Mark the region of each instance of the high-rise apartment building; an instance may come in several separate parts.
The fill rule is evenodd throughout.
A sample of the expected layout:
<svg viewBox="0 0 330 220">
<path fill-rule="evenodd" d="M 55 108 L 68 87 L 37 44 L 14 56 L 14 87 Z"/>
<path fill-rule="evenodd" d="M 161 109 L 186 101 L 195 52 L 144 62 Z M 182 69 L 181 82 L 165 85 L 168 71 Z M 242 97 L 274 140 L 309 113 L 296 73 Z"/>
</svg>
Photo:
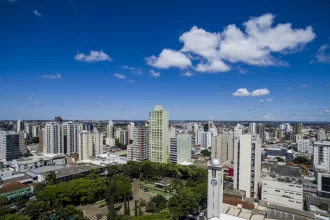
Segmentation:
<svg viewBox="0 0 330 220">
<path fill-rule="evenodd" d="M 38 152 L 44 152 L 43 150 L 44 136 L 43 134 L 45 129 L 43 128 L 41 128 L 38 133 L 39 140 L 38 147 Z"/>
<path fill-rule="evenodd" d="M 80 131 L 78 140 L 79 144 L 78 152 L 79 156 L 79 160 L 87 160 L 94 156 L 101 154 L 103 154 L 103 133 L 99 132 Z"/>
<path fill-rule="evenodd" d="M 316 136 L 318 141 L 320 141 L 327 140 L 327 136 L 324 130 L 322 129 L 321 129 L 317 131 Z"/>
<path fill-rule="evenodd" d="M 218 134 L 218 136 L 213 136 L 212 138 L 212 142 L 211 159 L 217 159 L 222 163 L 226 161 L 234 161 L 234 139 L 233 141 L 234 136 L 232 131 L 223 131 L 222 134 Z"/>
<path fill-rule="evenodd" d="M 312 141 L 309 139 L 299 139 L 297 143 L 298 145 L 298 151 L 301 152 L 312 154 L 313 154 L 313 148 Z"/>
<path fill-rule="evenodd" d="M 32 125 L 32 137 L 38 137 L 39 133 L 39 131 L 40 127 L 38 125 L 34 125 L 33 127 Z"/>
<path fill-rule="evenodd" d="M 233 186 L 235 189 L 244 190 L 247 197 L 257 198 L 260 180 L 261 168 L 261 141 L 259 135 L 255 134 L 242 134 L 239 139 L 235 139 L 234 146 L 234 182 Z"/>
<path fill-rule="evenodd" d="M 257 124 L 253 122 L 249 124 L 249 129 L 250 133 L 257 133 Z"/>
<path fill-rule="evenodd" d="M 63 123 L 64 139 L 64 153 L 69 155 L 78 152 L 78 135 L 80 130 L 80 126 L 78 123 L 70 122 L 65 122 Z"/>
<path fill-rule="evenodd" d="M 160 105 L 156 105 L 156 106 L 153 111 L 150 111 L 149 116 L 149 121 L 150 131 L 149 138 L 150 136 L 149 160 L 153 162 L 158 162 L 165 163 L 169 162 L 169 134 L 168 130 L 169 122 L 169 115 L 167 111 Z"/>
<path fill-rule="evenodd" d="M 169 138 L 172 138 L 176 136 L 176 128 L 174 126 L 170 126 L 169 129 Z"/>
<path fill-rule="evenodd" d="M 323 141 L 321 142 L 314 142 L 313 147 L 313 162 L 314 168 L 327 170 L 325 171 L 330 172 L 330 141 Z"/>
<path fill-rule="evenodd" d="M 258 123 L 257 126 L 257 132 L 255 133 L 259 134 L 259 136 L 262 142 L 265 142 L 266 138 L 265 137 L 265 127 L 262 123 Z"/>
<path fill-rule="evenodd" d="M 297 125 L 296 123 L 295 132 L 297 135 L 302 135 L 303 125 L 302 123 L 298 123 Z"/>
<path fill-rule="evenodd" d="M 241 124 L 237 124 L 234 128 L 234 138 L 239 138 L 241 134 L 242 135 L 244 132 L 244 126 Z"/>
<path fill-rule="evenodd" d="M 63 154 L 65 153 L 64 146 L 64 134 L 63 123 L 51 122 L 50 123 L 46 123 L 45 126 L 43 133 L 43 152 L 46 153 L 59 154 Z"/>
<path fill-rule="evenodd" d="M 173 163 L 179 164 L 185 162 L 191 162 L 191 143 L 192 143 L 191 139 L 192 139 L 190 134 L 179 134 L 175 137 L 170 138 L 170 162 Z"/>
<path fill-rule="evenodd" d="M 109 121 L 109 123 L 107 127 L 107 137 L 110 138 L 114 138 L 114 125 L 112 121 Z"/>
<path fill-rule="evenodd" d="M 128 142 L 132 141 L 133 139 L 133 135 L 134 123 L 131 122 L 127 127 L 128 133 Z"/>
<path fill-rule="evenodd" d="M 19 134 L 13 131 L 0 131 L 0 159 L 3 163 L 7 164 L 14 160 L 15 159 L 19 158 L 20 154 L 20 148 L 19 150 L 20 143 L 20 139 Z"/>
<path fill-rule="evenodd" d="M 212 133 L 210 132 L 206 132 L 202 130 L 198 130 L 197 133 L 197 144 L 202 148 L 207 149 L 211 147 L 212 145 Z"/>
<path fill-rule="evenodd" d="M 24 131 L 25 131 L 27 137 L 31 137 L 32 135 L 32 124 L 26 123 L 25 122 L 25 127 Z"/>
<path fill-rule="evenodd" d="M 24 131 L 25 127 L 24 125 L 25 125 L 24 121 L 20 120 L 18 120 L 17 123 L 16 128 L 16 132 L 19 133 L 20 131 Z"/>
<path fill-rule="evenodd" d="M 133 130 L 133 142 L 130 147 L 131 148 L 127 150 L 128 156 L 128 160 L 142 162 L 140 161 L 147 160 L 149 157 L 149 126 L 142 126 L 140 127 L 134 127 Z"/>
<path fill-rule="evenodd" d="M 129 144 L 128 143 L 128 130 L 119 130 L 118 139 L 119 139 L 119 143 L 125 145 Z"/>
<path fill-rule="evenodd" d="M 26 149 L 26 147 L 24 133 L 23 131 L 22 131 L 18 133 L 19 137 L 19 148 L 20 154 L 25 154 L 26 152 L 27 147 Z"/>
</svg>

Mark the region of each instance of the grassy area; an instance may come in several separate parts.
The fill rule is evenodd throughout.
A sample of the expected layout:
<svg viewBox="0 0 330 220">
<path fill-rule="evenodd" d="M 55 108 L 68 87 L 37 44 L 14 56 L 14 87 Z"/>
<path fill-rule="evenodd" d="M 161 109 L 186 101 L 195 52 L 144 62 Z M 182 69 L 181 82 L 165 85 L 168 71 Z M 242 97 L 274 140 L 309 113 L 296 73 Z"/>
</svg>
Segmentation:
<svg viewBox="0 0 330 220">
<path fill-rule="evenodd" d="M 145 185 L 141 185 L 140 188 L 141 191 L 150 193 L 156 195 L 161 195 L 167 198 L 168 199 L 172 197 L 174 195 L 161 189 L 158 189 L 154 187 Z"/>
</svg>

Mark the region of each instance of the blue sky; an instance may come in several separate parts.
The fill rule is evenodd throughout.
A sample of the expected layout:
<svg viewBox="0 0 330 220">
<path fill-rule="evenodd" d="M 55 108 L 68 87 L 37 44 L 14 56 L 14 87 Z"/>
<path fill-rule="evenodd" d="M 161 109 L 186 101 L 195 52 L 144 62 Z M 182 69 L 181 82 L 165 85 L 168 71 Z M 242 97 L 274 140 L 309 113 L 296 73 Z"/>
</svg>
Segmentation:
<svg viewBox="0 0 330 220">
<path fill-rule="evenodd" d="M 330 15 L 330 3 L 326 1 L 175 1 L 161 1 L 53 0 L 0 0 L 0 119 L 51 119 L 60 114 L 64 119 L 146 119 L 149 111 L 157 104 L 161 104 L 167 108 L 172 120 L 186 120 L 190 119 L 203 120 L 256 120 L 330 121 L 330 31 L 329 27 Z"/>
</svg>

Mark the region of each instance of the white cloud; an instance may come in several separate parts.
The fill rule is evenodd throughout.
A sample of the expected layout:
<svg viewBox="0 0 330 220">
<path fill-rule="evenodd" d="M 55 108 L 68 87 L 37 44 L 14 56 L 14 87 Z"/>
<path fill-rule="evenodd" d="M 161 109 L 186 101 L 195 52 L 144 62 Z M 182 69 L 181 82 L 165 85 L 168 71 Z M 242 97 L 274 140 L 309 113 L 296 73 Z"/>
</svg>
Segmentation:
<svg viewBox="0 0 330 220">
<path fill-rule="evenodd" d="M 52 75 L 43 75 L 41 76 L 45 79 L 61 79 L 61 75 L 59 74 L 54 74 Z"/>
<path fill-rule="evenodd" d="M 292 87 L 288 87 L 288 90 L 292 90 Z"/>
<path fill-rule="evenodd" d="M 151 70 L 149 71 L 151 76 L 154 77 L 160 77 L 161 73 L 160 75 L 160 72 L 156 72 L 153 70 Z"/>
<path fill-rule="evenodd" d="M 190 77 L 194 75 L 190 72 L 188 71 L 181 74 L 183 76 Z"/>
<path fill-rule="evenodd" d="M 239 89 L 231 95 L 241 97 L 250 96 L 250 92 L 245 88 L 241 88 Z"/>
<path fill-rule="evenodd" d="M 196 26 L 193 26 L 190 31 L 184 33 L 180 36 L 179 40 L 185 44 L 181 50 L 183 52 L 191 52 L 207 58 L 215 58 L 216 56 L 217 48 L 219 45 L 221 39 L 220 38 L 220 33 L 212 33 L 208 32 L 203 29 Z"/>
<path fill-rule="evenodd" d="M 225 72 L 230 70 L 230 67 L 226 65 L 223 61 L 219 60 L 214 60 L 208 63 L 207 64 L 203 63 L 198 64 L 195 70 L 199 72 L 210 72 L 214 73 L 219 72 Z"/>
<path fill-rule="evenodd" d="M 268 89 L 264 88 L 265 89 L 258 89 L 251 92 L 251 96 L 256 97 L 268 95 L 270 92 Z"/>
<path fill-rule="evenodd" d="M 113 74 L 116 78 L 121 79 L 125 79 L 126 78 L 125 75 L 117 73 Z"/>
<path fill-rule="evenodd" d="M 108 55 L 101 50 L 102 51 L 95 51 L 91 50 L 89 55 L 85 55 L 84 53 L 77 53 L 75 57 L 73 58 L 77 61 L 91 62 L 108 61 L 112 61 L 112 58 L 108 57 L 110 56 Z"/>
<path fill-rule="evenodd" d="M 324 112 L 329 113 L 330 113 L 330 109 L 325 109 Z"/>
<path fill-rule="evenodd" d="M 209 116 L 208 120 L 214 120 L 216 118 L 213 116 Z"/>
<path fill-rule="evenodd" d="M 104 100 L 106 100 L 108 98 L 104 96 L 99 96 L 99 99 Z"/>
<path fill-rule="evenodd" d="M 317 61 L 323 63 L 330 63 L 330 55 L 329 51 L 327 54 L 326 52 L 330 49 L 329 45 L 325 44 L 321 46 L 318 51 L 316 55 Z"/>
<path fill-rule="evenodd" d="M 135 83 L 135 81 L 133 80 L 129 80 L 130 83 Z"/>
<path fill-rule="evenodd" d="M 33 10 L 34 15 L 38 17 L 41 17 L 43 15 L 36 10 Z"/>
<path fill-rule="evenodd" d="M 274 100 L 271 98 L 267 98 L 269 99 L 262 99 L 258 101 L 260 102 L 272 102 Z"/>
<path fill-rule="evenodd" d="M 182 69 L 185 68 L 192 66 L 191 60 L 184 54 L 182 52 L 176 51 L 169 49 L 163 49 L 163 50 L 159 55 L 158 57 L 154 56 L 148 57 L 146 59 L 148 65 L 159 68 L 164 68 L 177 67 Z"/>
<path fill-rule="evenodd" d="M 135 68 L 133 67 L 128 66 L 124 66 L 121 68 L 128 70 L 135 70 Z"/>
<path fill-rule="evenodd" d="M 227 62 L 233 63 L 242 62 L 251 65 L 261 66 L 278 65 L 288 65 L 285 61 L 277 60 L 277 55 L 285 55 L 300 51 L 308 43 L 314 40 L 316 36 L 311 26 L 303 28 L 293 28 L 291 23 L 274 24 L 275 15 L 268 13 L 257 17 L 253 17 L 243 23 L 243 28 L 240 28 L 234 24 L 227 25 L 222 32 L 209 32 L 205 29 L 194 26 L 188 31 L 184 33 L 179 37 L 179 41 L 183 43 L 181 50 L 180 57 L 185 57 L 178 62 L 174 62 L 176 59 L 169 55 L 170 52 L 176 53 L 178 52 L 168 49 L 164 49 L 158 58 L 153 56 L 146 59 L 148 64 L 160 68 L 178 67 L 183 68 L 191 66 L 191 60 L 186 56 L 193 57 L 198 56 L 201 63 L 197 65 L 196 70 L 203 72 L 221 72 L 230 70 L 229 66 L 224 63 Z M 244 73 L 245 71 L 238 70 Z"/>
<path fill-rule="evenodd" d="M 28 96 L 27 99 L 31 100 L 34 99 L 30 96 Z"/>
<path fill-rule="evenodd" d="M 306 84 L 302 84 L 301 86 L 300 84 L 300 88 L 306 88 L 308 86 Z"/>
</svg>

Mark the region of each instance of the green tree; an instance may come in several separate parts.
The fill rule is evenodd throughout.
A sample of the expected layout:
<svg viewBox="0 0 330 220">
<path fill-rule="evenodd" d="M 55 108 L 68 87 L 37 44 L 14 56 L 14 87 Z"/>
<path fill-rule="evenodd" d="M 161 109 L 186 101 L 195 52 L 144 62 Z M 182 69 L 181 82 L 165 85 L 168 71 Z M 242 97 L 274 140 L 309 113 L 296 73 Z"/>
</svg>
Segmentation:
<svg viewBox="0 0 330 220">
<path fill-rule="evenodd" d="M 46 173 L 45 180 L 45 184 L 48 185 L 53 185 L 57 183 L 56 174 L 54 171 L 50 171 Z"/>
<path fill-rule="evenodd" d="M 146 212 L 147 212 L 151 213 L 156 212 L 156 204 L 150 201 L 146 203 Z"/>
<path fill-rule="evenodd" d="M 201 150 L 201 154 L 204 156 L 209 156 L 207 157 L 211 156 L 211 152 L 208 150 Z"/>
<path fill-rule="evenodd" d="M 4 196 L 0 196 L 0 216 L 4 216 L 9 213 L 10 213 L 11 210 L 6 206 L 9 204 L 10 204 L 10 202 L 8 198 Z"/>
<path fill-rule="evenodd" d="M 43 213 L 47 212 L 51 210 L 50 206 L 48 202 L 42 201 L 33 200 L 28 202 L 26 208 L 24 209 L 24 213 L 32 219 L 38 219 L 39 216 Z"/>
<path fill-rule="evenodd" d="M 284 162 L 284 159 L 280 157 L 275 157 L 275 159 L 279 162 Z"/>
<path fill-rule="evenodd" d="M 133 201 L 135 202 L 134 205 L 134 216 L 138 216 L 138 200 Z"/>
<path fill-rule="evenodd" d="M 196 194 L 196 193 L 189 189 L 184 189 L 177 195 L 176 195 L 169 200 L 169 209 L 172 214 L 174 219 L 178 219 L 183 216 L 186 216 L 195 211 L 199 209 L 199 203 L 200 199 Z"/>
<path fill-rule="evenodd" d="M 294 163 L 299 164 L 306 164 L 310 161 L 305 157 L 303 156 L 299 156 L 294 159 Z"/>
<path fill-rule="evenodd" d="M 158 212 L 159 212 L 167 207 L 168 200 L 163 196 L 161 195 L 157 195 L 151 199 L 150 202 L 156 205 L 154 205 L 155 207 L 155 211 Z"/>
<path fill-rule="evenodd" d="M 30 218 L 26 216 L 18 214 L 9 214 L 5 216 L 4 220 L 29 220 Z"/>
</svg>

